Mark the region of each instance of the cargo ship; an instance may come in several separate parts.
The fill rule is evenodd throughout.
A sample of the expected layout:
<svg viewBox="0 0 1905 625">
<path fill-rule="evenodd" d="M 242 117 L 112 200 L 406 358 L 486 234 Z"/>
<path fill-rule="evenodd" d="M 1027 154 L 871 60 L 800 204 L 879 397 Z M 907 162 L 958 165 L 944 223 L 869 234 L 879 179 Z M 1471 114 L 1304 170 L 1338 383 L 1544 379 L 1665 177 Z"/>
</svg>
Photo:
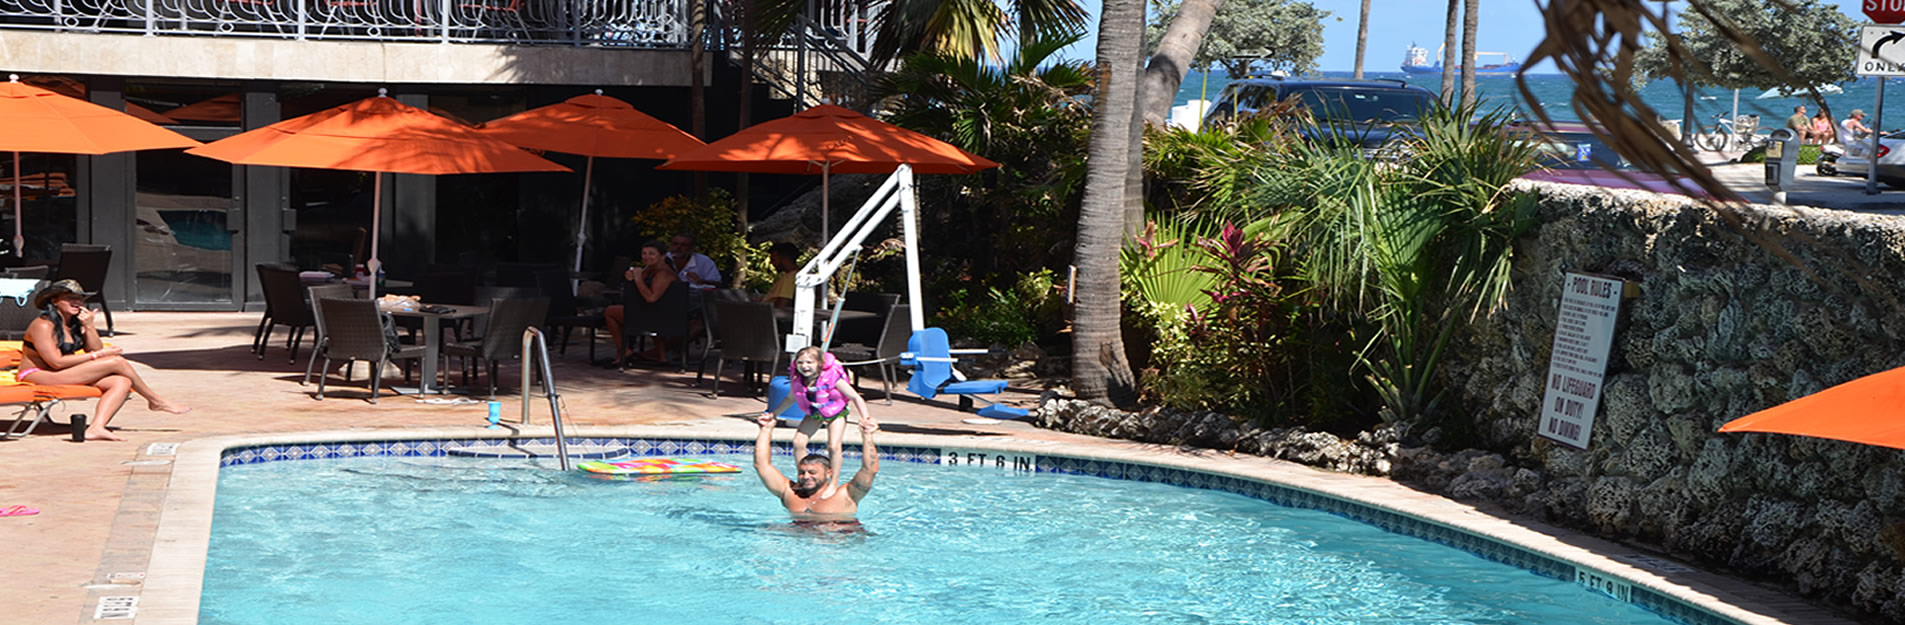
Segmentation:
<svg viewBox="0 0 1905 625">
<path fill-rule="evenodd" d="M 1476 58 L 1475 72 L 1478 76 L 1501 75 L 1511 75 L 1521 70 L 1521 64 L 1505 53 L 1497 52 L 1478 52 L 1474 53 Z M 1430 63 L 1426 49 L 1412 44 L 1407 49 L 1401 71 L 1411 74 L 1440 74 L 1442 70 L 1442 55 L 1439 49 L 1435 63 Z M 1484 57 L 1491 60 L 1500 59 L 1500 62 L 1483 62 Z M 1459 65 L 1455 70 L 1460 71 Z"/>
</svg>

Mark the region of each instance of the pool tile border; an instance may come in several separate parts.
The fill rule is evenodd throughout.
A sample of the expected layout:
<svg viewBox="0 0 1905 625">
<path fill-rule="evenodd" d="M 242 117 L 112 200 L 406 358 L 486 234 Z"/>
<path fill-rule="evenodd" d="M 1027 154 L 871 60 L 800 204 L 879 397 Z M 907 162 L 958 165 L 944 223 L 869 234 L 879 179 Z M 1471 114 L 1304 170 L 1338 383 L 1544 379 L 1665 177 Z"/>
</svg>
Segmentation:
<svg viewBox="0 0 1905 625">
<path fill-rule="evenodd" d="M 1609 573 L 1585 567 L 1505 541 L 1370 504 L 1259 479 L 1134 461 L 1023 452 L 973 451 L 953 446 L 934 447 L 881 445 L 881 460 L 925 464 L 947 464 L 949 455 L 978 453 L 1001 469 L 1151 482 L 1232 493 L 1288 507 L 1325 511 L 1396 533 L 1456 548 L 1479 557 L 1555 579 L 1575 582 L 1679 623 L 1690 625 L 1743 625 L 1740 621 Z M 228 447 L 219 454 L 218 467 L 286 461 L 368 457 L 443 457 L 452 442 L 459 446 L 460 455 L 486 456 L 471 447 L 495 447 L 495 456 L 518 456 L 517 447 L 554 446 L 554 437 L 410 439 L 348 442 L 266 443 Z M 690 438 L 594 436 L 571 436 L 570 444 L 622 445 L 631 455 L 650 456 L 752 453 L 754 441 Z M 792 444 L 775 442 L 775 456 L 792 456 Z M 849 446 L 846 455 L 855 459 L 862 454 Z"/>
</svg>

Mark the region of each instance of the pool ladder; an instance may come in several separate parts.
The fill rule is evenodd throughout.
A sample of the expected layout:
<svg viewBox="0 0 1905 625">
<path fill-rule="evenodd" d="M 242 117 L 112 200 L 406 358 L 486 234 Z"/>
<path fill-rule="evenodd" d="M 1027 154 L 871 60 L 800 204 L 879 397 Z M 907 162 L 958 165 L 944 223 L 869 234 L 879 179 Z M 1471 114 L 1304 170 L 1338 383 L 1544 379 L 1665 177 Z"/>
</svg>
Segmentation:
<svg viewBox="0 0 1905 625">
<path fill-rule="evenodd" d="M 546 338 L 538 328 L 532 326 L 525 329 L 522 341 L 522 381 L 520 385 L 522 392 L 520 424 L 530 424 L 530 385 L 532 364 L 539 364 L 545 393 L 550 405 L 558 458 L 562 471 L 569 471 L 573 469 L 569 455 L 560 412 L 559 394 L 553 380 L 547 351 Z"/>
</svg>

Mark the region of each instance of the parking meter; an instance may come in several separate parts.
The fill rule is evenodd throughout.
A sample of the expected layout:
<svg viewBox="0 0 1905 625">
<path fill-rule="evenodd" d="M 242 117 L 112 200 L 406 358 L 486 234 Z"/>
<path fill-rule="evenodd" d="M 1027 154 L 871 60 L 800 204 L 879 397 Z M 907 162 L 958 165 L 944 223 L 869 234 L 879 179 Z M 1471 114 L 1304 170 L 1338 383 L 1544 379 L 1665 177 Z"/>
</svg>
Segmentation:
<svg viewBox="0 0 1905 625">
<path fill-rule="evenodd" d="M 1765 150 L 1765 185 L 1776 192 L 1776 199 L 1783 203 L 1784 193 L 1793 186 L 1798 154 L 1800 150 L 1800 141 L 1793 129 L 1781 128 L 1773 132 Z"/>
</svg>

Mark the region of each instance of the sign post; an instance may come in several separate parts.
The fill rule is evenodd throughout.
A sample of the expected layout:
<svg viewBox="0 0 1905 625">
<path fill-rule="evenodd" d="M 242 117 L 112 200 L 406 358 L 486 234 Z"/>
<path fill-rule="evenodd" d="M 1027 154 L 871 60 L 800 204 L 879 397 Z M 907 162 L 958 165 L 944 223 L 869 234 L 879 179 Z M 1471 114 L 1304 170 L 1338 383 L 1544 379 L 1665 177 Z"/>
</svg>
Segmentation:
<svg viewBox="0 0 1905 625">
<path fill-rule="evenodd" d="M 1862 76 L 1878 76 L 1879 81 L 1875 99 L 1871 143 L 1866 152 L 1868 165 L 1865 195 L 1878 194 L 1876 178 L 1879 142 L 1879 128 L 1883 128 L 1884 93 L 1887 77 L 1905 76 L 1905 26 L 1869 25 L 1861 28 L 1861 41 L 1856 57 L 1855 74 Z M 1865 13 L 1876 21 L 1894 23 L 1905 19 L 1905 0 L 1865 0 Z"/>
</svg>

